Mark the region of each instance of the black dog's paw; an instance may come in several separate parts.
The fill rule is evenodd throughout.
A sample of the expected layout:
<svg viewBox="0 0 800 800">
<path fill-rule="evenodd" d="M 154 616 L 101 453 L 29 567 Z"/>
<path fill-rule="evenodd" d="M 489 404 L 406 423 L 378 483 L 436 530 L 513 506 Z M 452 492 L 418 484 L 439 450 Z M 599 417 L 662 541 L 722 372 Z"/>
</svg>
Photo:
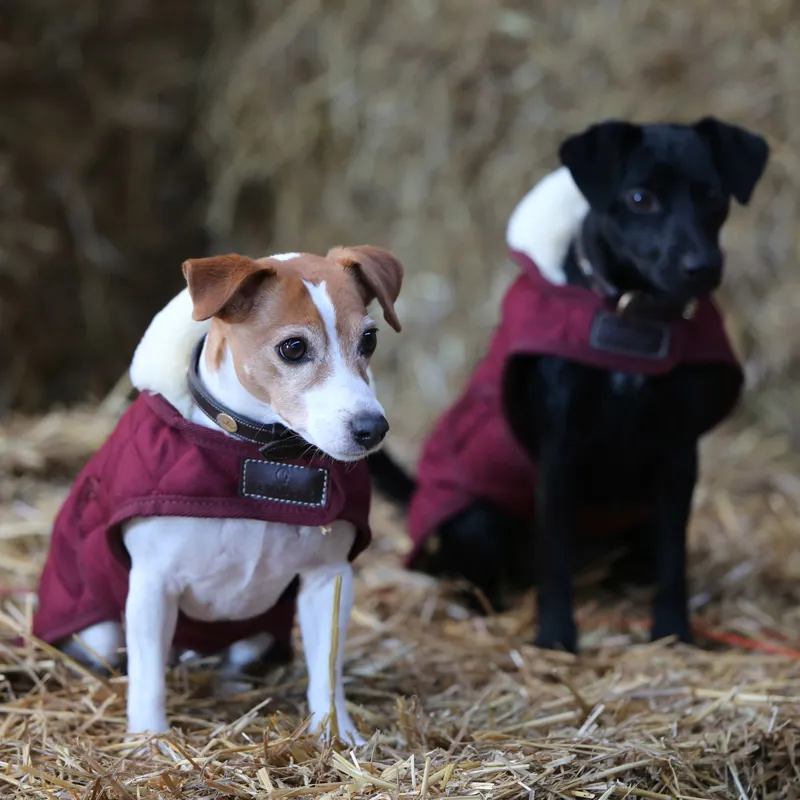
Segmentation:
<svg viewBox="0 0 800 800">
<path fill-rule="evenodd" d="M 534 642 L 535 646 L 542 649 L 561 651 L 577 654 L 577 629 L 575 623 L 571 620 L 549 622 L 545 619 L 540 625 L 540 630 Z"/>
<path fill-rule="evenodd" d="M 688 620 L 675 617 L 669 617 L 662 619 L 656 616 L 651 631 L 650 641 L 657 641 L 670 637 L 674 637 L 680 642 L 687 644 L 693 644 L 694 642 L 690 624 Z"/>
</svg>

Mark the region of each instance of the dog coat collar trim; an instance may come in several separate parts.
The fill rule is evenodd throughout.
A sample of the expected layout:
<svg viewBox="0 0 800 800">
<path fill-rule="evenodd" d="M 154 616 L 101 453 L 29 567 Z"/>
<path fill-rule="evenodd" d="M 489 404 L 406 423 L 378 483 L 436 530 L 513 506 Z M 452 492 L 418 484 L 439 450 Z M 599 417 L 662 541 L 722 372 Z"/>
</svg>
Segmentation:
<svg viewBox="0 0 800 800">
<path fill-rule="evenodd" d="M 660 298 L 656 295 L 638 291 L 622 292 L 603 276 L 595 270 L 585 251 L 582 235 L 579 231 L 573 241 L 573 251 L 580 270 L 593 290 L 612 306 L 620 317 L 667 321 L 680 317 L 692 319 L 697 309 L 697 299 L 693 298 L 683 304 Z"/>
<path fill-rule="evenodd" d="M 690 319 L 677 315 L 667 320 L 654 316 L 620 314 L 610 307 L 600 294 L 585 286 L 572 284 L 557 285 L 547 280 L 527 254 L 512 250 L 509 255 L 523 271 L 504 301 L 502 323 L 503 335 L 512 342 L 518 353 L 537 353 L 558 356 L 599 368 L 650 375 L 663 374 L 681 363 L 712 361 L 722 361 L 740 368 L 728 341 L 721 316 L 711 295 L 698 299 L 696 311 Z"/>
<path fill-rule="evenodd" d="M 223 430 L 236 437 L 259 447 L 261 453 L 277 459 L 298 459 L 313 449 L 309 443 L 289 428 L 279 423 L 262 424 L 237 414 L 230 409 L 215 401 L 207 391 L 200 377 L 198 368 L 205 337 L 196 343 L 191 356 L 188 372 L 188 385 L 190 394 L 199 408 Z"/>
</svg>

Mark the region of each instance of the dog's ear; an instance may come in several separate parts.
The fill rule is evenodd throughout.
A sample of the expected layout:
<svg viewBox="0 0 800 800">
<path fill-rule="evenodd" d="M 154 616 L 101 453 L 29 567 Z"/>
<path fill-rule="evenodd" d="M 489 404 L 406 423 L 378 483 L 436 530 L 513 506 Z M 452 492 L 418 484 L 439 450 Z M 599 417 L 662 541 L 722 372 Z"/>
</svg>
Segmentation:
<svg viewBox="0 0 800 800">
<path fill-rule="evenodd" d="M 400 332 L 401 326 L 394 309 L 394 305 L 400 293 L 404 271 L 402 264 L 392 253 L 387 250 L 366 245 L 349 247 L 335 247 L 328 252 L 327 257 L 333 259 L 347 269 L 354 270 L 358 280 L 364 291 L 365 303 L 369 303 L 375 298 L 382 307 L 385 320 L 396 331 Z"/>
<path fill-rule="evenodd" d="M 764 138 L 739 127 L 721 121 L 709 116 L 697 121 L 693 127 L 709 147 L 717 171 L 726 191 L 742 205 L 747 204 L 757 183 L 762 175 L 769 157 L 769 147 Z"/>
<path fill-rule="evenodd" d="M 230 321 L 236 321 L 245 315 L 252 305 L 252 298 L 254 291 L 264 278 L 274 275 L 276 271 L 273 265 L 256 261 L 247 257 L 234 254 L 187 260 L 183 264 L 183 272 L 193 304 L 193 318 L 197 321 L 206 320 L 216 315 Z"/>
<path fill-rule="evenodd" d="M 604 209 L 618 192 L 627 156 L 642 142 L 642 131 L 640 126 L 622 121 L 610 120 L 590 126 L 585 132 L 568 137 L 559 147 L 559 156 L 562 164 L 568 168 L 575 183 L 592 208 Z"/>
</svg>

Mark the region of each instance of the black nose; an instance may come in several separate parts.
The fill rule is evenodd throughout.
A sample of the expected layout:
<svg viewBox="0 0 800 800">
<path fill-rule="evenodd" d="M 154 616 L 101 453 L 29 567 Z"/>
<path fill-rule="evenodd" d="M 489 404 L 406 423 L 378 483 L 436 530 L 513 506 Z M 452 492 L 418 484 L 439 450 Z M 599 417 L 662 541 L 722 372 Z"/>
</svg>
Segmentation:
<svg viewBox="0 0 800 800">
<path fill-rule="evenodd" d="M 381 442 L 384 438 L 389 429 L 389 424 L 385 417 L 380 414 L 372 414 L 367 413 L 356 416 L 352 420 L 350 425 L 353 436 L 356 442 L 365 449 L 371 449 Z"/>
<path fill-rule="evenodd" d="M 688 277 L 697 278 L 720 271 L 720 258 L 704 253 L 697 253 L 695 254 L 687 254 L 682 257 L 680 261 L 680 267 L 682 272 Z"/>
</svg>

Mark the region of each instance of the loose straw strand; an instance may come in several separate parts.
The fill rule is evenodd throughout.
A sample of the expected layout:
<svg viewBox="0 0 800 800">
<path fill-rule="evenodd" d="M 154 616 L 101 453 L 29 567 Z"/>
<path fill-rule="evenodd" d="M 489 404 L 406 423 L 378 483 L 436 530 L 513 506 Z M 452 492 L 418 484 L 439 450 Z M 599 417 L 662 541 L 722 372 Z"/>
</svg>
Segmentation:
<svg viewBox="0 0 800 800">
<path fill-rule="evenodd" d="M 331 627 L 331 644 L 329 658 L 330 714 L 329 712 L 330 722 L 331 742 L 339 736 L 338 718 L 335 700 L 336 676 L 336 667 L 339 648 L 339 619 L 341 599 L 342 575 L 337 575 L 335 580 L 333 608 Z"/>
</svg>

